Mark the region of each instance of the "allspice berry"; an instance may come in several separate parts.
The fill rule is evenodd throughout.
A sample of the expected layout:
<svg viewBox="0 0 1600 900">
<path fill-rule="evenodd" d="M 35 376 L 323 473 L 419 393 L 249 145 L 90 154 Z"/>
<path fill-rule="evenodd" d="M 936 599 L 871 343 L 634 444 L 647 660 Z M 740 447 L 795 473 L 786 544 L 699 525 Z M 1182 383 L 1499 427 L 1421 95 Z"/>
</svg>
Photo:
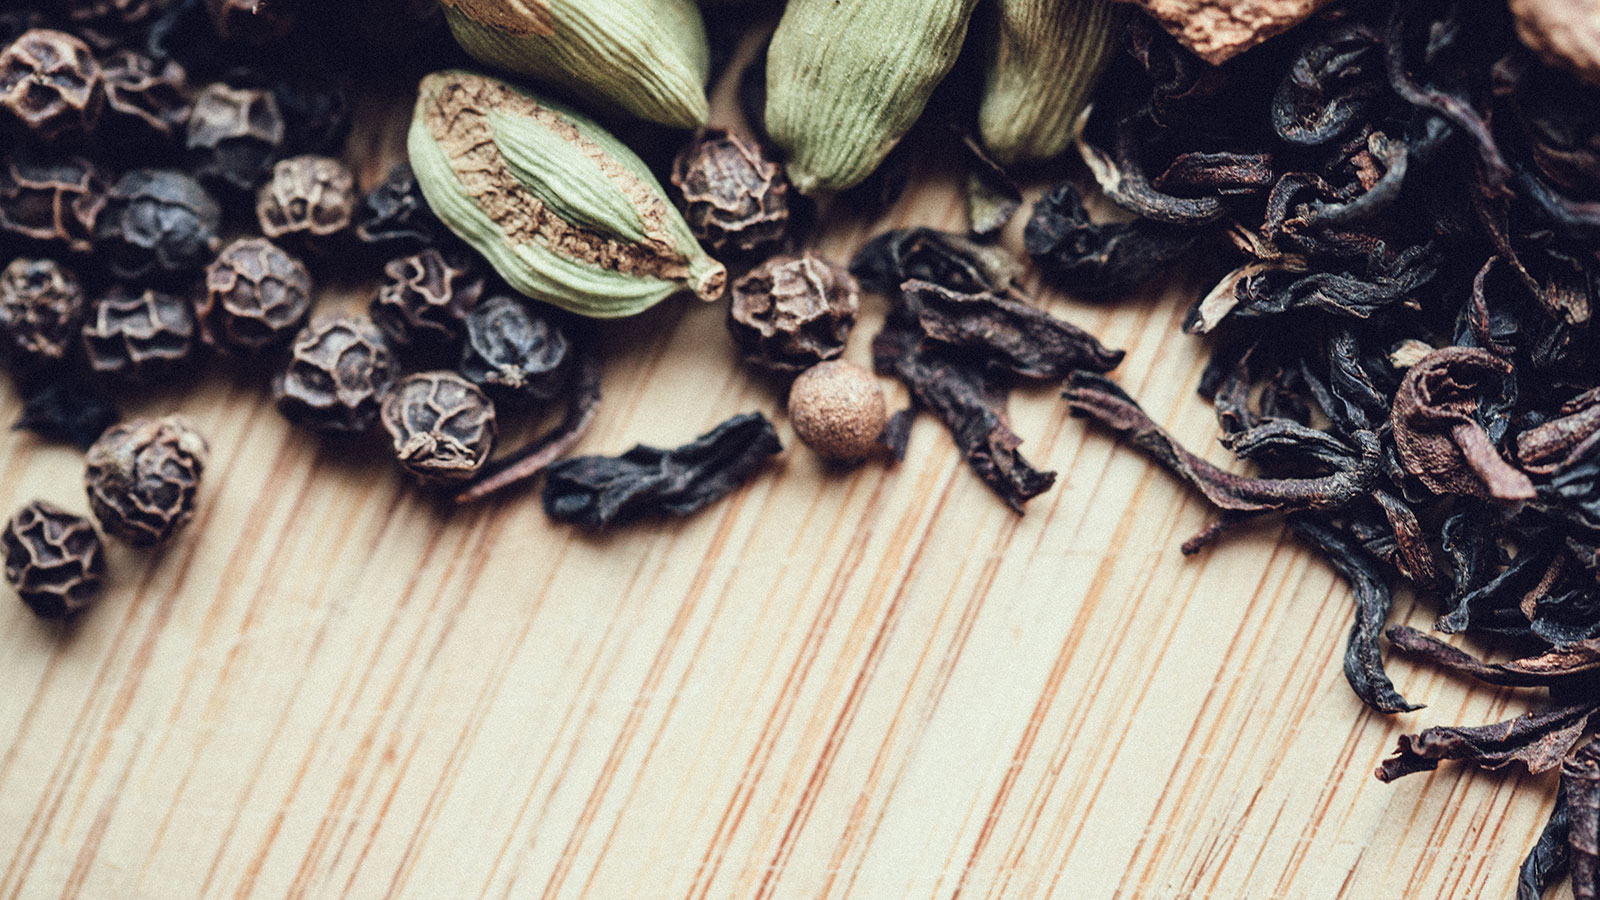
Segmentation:
<svg viewBox="0 0 1600 900">
<path fill-rule="evenodd" d="M 312 304 L 312 280 L 302 262 L 263 238 L 242 238 L 228 245 L 206 269 L 204 288 L 194 307 L 207 339 L 227 350 L 249 354 L 259 352 L 288 339 L 303 324 Z"/>
<path fill-rule="evenodd" d="M 45 363 L 58 362 L 66 357 L 78 337 L 86 306 L 83 291 L 76 277 L 54 260 L 16 258 L 0 274 L 0 332 L 4 337 L 5 352 L 28 362 Z"/>
<path fill-rule="evenodd" d="M 166 541 L 194 515 L 195 497 L 208 452 L 207 443 L 187 420 L 177 415 L 151 419 L 135 419 L 109 428 L 86 452 L 86 487 L 92 511 L 107 533 L 136 546 L 155 545 Z"/>
<path fill-rule="evenodd" d="M 482 390 L 456 373 L 448 371 L 433 371 L 410 375 L 398 382 L 383 400 L 382 421 L 392 439 L 397 458 L 402 466 L 425 482 L 446 482 L 466 479 L 480 470 L 490 454 L 496 434 L 495 410 L 492 402 Z"/>
<path fill-rule="evenodd" d="M 274 395 L 280 411 L 291 423 L 330 433 L 360 433 L 370 428 L 377 417 L 380 402 L 399 374 L 398 364 L 377 327 L 365 316 L 334 315 L 317 317 L 297 334 L 291 346 L 291 358 L 287 369 L 274 380 Z"/>
<path fill-rule="evenodd" d="M 350 224 L 357 200 L 354 174 L 345 164 L 330 157 L 306 155 L 282 160 L 274 165 L 271 178 L 258 190 L 256 208 L 258 222 L 264 235 L 275 240 L 288 235 L 324 237 L 341 231 Z"/>
<path fill-rule="evenodd" d="M 888 420 L 885 397 L 873 375 L 860 367 L 842 360 L 822 362 L 800 374 L 791 387 L 788 402 L 788 414 L 799 439 L 825 458 L 842 461 L 859 460 L 873 452 Z"/>
<path fill-rule="evenodd" d="M 842 353 L 859 306 L 859 286 L 849 272 L 816 256 L 774 257 L 734 284 L 727 325 L 748 364 L 775 371 L 798 372 Z"/>
<path fill-rule="evenodd" d="M 95 127 L 105 104 L 103 73 L 89 46 L 76 36 L 52 29 L 37 28 L 25 32 L 0 52 L 0 105 L 28 127 L 33 134 L 44 141 L 53 141 L 64 136 L 85 134 Z"/>
<path fill-rule="evenodd" d="M 788 203 L 789 185 L 781 167 L 764 156 L 759 145 L 724 129 L 713 128 L 704 130 L 676 156 L 670 178 L 684 199 L 685 217 L 696 237 L 716 254 L 731 250 L 747 253 L 775 245 L 783 238 L 790 216 Z"/>
<path fill-rule="evenodd" d="M 34 501 L 13 515 L 0 533 L 0 550 L 3 554 L 6 579 L 30 608 L 43 619 L 63 619 L 87 605 L 99 589 L 105 571 L 104 548 L 100 537 L 89 520 L 42 501 Z"/>
</svg>

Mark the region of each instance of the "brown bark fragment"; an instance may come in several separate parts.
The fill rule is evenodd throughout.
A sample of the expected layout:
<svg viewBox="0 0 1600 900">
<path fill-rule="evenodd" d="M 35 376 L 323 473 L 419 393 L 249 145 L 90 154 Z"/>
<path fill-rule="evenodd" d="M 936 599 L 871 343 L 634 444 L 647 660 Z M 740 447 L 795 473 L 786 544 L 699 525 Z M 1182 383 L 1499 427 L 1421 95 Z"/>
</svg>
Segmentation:
<svg viewBox="0 0 1600 900">
<path fill-rule="evenodd" d="M 1211 64 L 1219 64 L 1305 20 L 1329 0 L 1124 0 L 1142 8 L 1157 20 L 1166 31 L 1192 52 Z"/>
</svg>

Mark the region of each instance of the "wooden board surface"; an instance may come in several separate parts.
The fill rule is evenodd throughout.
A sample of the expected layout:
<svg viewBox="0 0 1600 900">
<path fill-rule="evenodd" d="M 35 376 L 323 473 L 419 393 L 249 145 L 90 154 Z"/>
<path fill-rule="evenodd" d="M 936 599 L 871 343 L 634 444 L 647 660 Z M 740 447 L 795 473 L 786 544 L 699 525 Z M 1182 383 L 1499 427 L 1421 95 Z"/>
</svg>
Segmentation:
<svg viewBox="0 0 1600 900">
<path fill-rule="evenodd" d="M 919 419 L 905 464 L 830 472 L 793 440 L 772 385 L 739 367 L 717 307 L 676 300 L 611 330 L 603 410 L 581 451 L 618 452 L 638 441 L 673 445 L 738 412 L 759 409 L 778 419 L 788 452 L 751 486 L 690 520 L 591 536 L 547 522 L 531 494 L 454 512 L 418 494 L 380 460 L 291 431 L 267 401 L 261 375 L 231 374 L 147 399 L 137 412 L 185 412 L 213 444 L 197 521 L 163 553 L 112 548 L 110 585 L 96 608 L 68 629 L 40 624 L 16 601 L 0 604 L 0 900 L 278 898 L 718 898 L 1229 898 L 1512 897 L 1516 868 L 1553 801 L 1554 778 L 1444 770 L 1382 786 L 1370 774 L 1401 732 L 1439 723 L 1489 723 L 1521 710 L 1525 701 L 1394 661 L 1395 682 L 1426 710 L 1391 720 L 1363 710 L 1338 670 L 1352 609 L 1348 588 L 1271 522 L 1240 532 L 1201 558 L 1184 560 L 1177 546 L 1209 520 L 1205 509 L 1164 474 L 1071 417 L 1052 389 L 1018 391 L 1011 412 L 1028 457 L 1062 478 L 1015 518 L 970 474 L 935 421 Z M 1196 284 L 1178 284 L 1136 302 L 1098 307 L 1041 291 L 1041 302 L 1130 353 L 1115 376 L 1169 429 L 1222 465 L 1211 410 L 1194 395 L 1205 348 L 1177 328 Z M 0 509 L 40 497 L 83 511 L 80 454 L 9 432 L 0 438 Z M 928 178 L 879 223 L 841 223 L 822 238 L 821 252 L 842 261 L 872 232 L 902 224 L 961 225 L 961 201 L 949 178 Z M 352 153 L 370 184 L 399 145 L 401 122 L 365 123 Z M 883 309 L 870 297 L 847 356 L 863 363 Z M 1402 601 L 1395 617 L 1425 627 L 1429 611 Z M 18 401 L 6 392 L 0 418 L 14 420 Z M 323 303 L 359 301 L 359 285 Z"/>
</svg>

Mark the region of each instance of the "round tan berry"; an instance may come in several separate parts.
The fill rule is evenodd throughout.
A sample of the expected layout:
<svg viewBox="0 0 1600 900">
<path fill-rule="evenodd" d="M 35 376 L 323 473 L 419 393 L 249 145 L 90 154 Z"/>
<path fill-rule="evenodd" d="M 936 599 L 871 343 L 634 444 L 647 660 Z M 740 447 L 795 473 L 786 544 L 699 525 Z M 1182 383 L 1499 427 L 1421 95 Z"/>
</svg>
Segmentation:
<svg viewBox="0 0 1600 900">
<path fill-rule="evenodd" d="M 788 403 L 789 416 L 799 439 L 825 458 L 844 461 L 860 459 L 873 452 L 887 421 L 886 403 L 881 389 L 872 374 L 853 364 L 840 360 L 832 360 L 815 365 L 798 376 L 791 388 Z"/>
</svg>

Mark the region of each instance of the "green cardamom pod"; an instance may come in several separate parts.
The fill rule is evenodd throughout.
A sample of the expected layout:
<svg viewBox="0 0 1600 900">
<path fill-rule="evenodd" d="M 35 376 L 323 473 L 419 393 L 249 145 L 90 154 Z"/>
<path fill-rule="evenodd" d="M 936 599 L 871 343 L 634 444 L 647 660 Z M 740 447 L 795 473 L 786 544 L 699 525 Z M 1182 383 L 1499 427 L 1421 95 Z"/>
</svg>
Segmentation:
<svg viewBox="0 0 1600 900">
<path fill-rule="evenodd" d="M 691 290 L 706 301 L 720 297 L 727 276 L 724 267 L 706 254 L 643 161 L 599 125 L 568 107 L 487 76 L 463 71 L 444 71 L 423 78 L 408 138 L 408 153 L 421 191 L 437 217 L 484 256 L 511 286 L 529 296 L 587 316 L 606 318 L 633 315 L 680 291 Z"/>
<path fill-rule="evenodd" d="M 1062 154 L 1072 141 L 1074 120 L 1087 102 L 1097 78 L 1111 55 L 1115 17 L 1112 0 L 997 0 L 998 13 L 979 113 L 979 129 L 984 145 L 999 164 L 1009 166 L 1023 161 L 1047 159 Z"/>
<path fill-rule="evenodd" d="M 619 107 L 641 118 L 679 128 L 694 128 L 706 124 L 709 109 L 705 86 L 709 71 L 709 48 L 700 11 L 694 0 L 439 0 L 456 41 L 475 59 L 496 67 L 531 76 L 580 95 Z"/>
<path fill-rule="evenodd" d="M 856 185 L 870 174 L 917 120 L 933 91 L 958 57 L 975 0 L 789 0 L 768 50 L 765 126 L 774 140 L 789 155 L 787 169 L 790 180 L 803 194 L 826 193 Z"/>
</svg>

